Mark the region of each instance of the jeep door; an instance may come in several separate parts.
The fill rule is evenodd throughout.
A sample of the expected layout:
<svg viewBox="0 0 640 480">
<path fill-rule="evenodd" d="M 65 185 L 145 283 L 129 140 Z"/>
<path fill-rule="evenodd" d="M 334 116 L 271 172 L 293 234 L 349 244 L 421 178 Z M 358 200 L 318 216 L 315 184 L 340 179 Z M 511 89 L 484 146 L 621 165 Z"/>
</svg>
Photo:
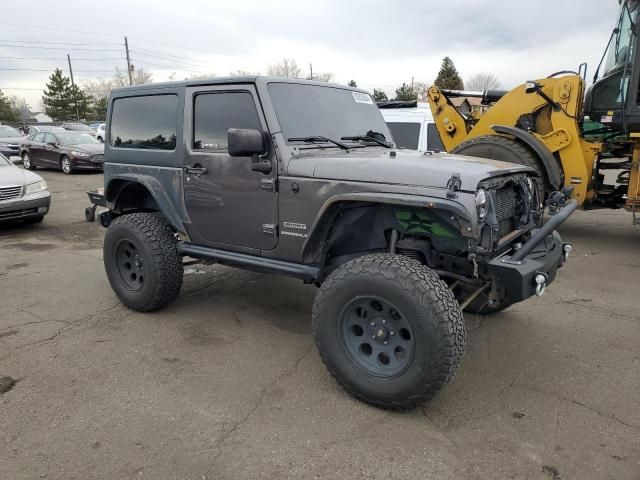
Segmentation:
<svg viewBox="0 0 640 480">
<path fill-rule="evenodd" d="M 185 102 L 185 127 L 184 188 L 185 204 L 191 221 L 190 234 L 195 240 L 211 246 L 263 250 L 273 249 L 277 243 L 277 197 L 275 177 L 276 173 L 273 150 L 270 145 L 267 155 L 260 160 L 271 160 L 273 165 L 272 173 L 266 174 L 252 170 L 252 163 L 258 159 L 250 157 L 233 157 L 229 155 L 227 143 L 227 131 L 231 128 L 255 129 L 267 133 L 267 126 L 253 85 L 227 85 L 222 86 L 188 87 Z"/>
</svg>

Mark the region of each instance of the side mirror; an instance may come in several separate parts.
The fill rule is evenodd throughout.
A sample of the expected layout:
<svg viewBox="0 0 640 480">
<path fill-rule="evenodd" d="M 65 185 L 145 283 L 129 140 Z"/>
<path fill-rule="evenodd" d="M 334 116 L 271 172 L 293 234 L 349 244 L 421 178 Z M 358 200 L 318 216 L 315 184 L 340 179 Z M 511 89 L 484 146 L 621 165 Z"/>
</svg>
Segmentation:
<svg viewBox="0 0 640 480">
<path fill-rule="evenodd" d="M 56 142 L 47 142 L 47 145 L 50 146 L 55 147 L 57 146 Z"/>
<path fill-rule="evenodd" d="M 242 157 L 265 154 L 267 150 L 267 145 L 263 133 L 255 129 L 240 129 L 230 128 L 227 132 L 227 139 L 229 155 L 234 156 Z"/>
</svg>

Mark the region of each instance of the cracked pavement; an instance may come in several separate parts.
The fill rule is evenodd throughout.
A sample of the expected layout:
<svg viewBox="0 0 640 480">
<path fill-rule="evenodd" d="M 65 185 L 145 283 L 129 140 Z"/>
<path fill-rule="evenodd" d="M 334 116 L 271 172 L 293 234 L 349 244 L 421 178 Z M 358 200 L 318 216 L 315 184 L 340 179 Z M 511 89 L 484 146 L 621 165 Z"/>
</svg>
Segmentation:
<svg viewBox="0 0 640 480">
<path fill-rule="evenodd" d="M 107 284 L 102 264 L 102 227 L 84 222 L 85 190 L 101 185 L 102 175 L 85 174 L 68 177 L 54 171 L 42 171 L 53 193 L 52 211 L 41 225 L 0 227 L 0 375 L 18 382 L 0 397 L 0 479 L 269 479 L 299 478 L 554 479 L 640 479 L 640 315 L 635 284 L 640 272 L 640 227 L 631 227 L 631 216 L 621 211 L 577 212 L 560 233 L 575 245 L 574 257 L 545 295 L 488 318 L 467 315 L 468 335 L 464 364 L 456 377 L 436 399 L 413 413 L 384 412 L 355 401 L 335 384 L 321 363 L 310 335 L 310 312 L 316 289 L 291 279 L 240 271 L 218 266 L 189 267 L 179 300 L 168 308 L 152 314 L 133 313 L 120 305 Z"/>
</svg>

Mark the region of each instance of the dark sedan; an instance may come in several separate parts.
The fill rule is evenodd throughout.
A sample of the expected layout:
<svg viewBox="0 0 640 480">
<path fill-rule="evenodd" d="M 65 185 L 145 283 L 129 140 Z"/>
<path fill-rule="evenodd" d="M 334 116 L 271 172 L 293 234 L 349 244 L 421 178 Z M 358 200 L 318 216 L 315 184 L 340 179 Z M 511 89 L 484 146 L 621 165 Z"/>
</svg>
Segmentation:
<svg viewBox="0 0 640 480">
<path fill-rule="evenodd" d="M 19 145 L 25 140 L 25 136 L 21 134 L 18 130 L 12 127 L 4 125 L 0 125 L 0 154 L 1 154 L 9 158 L 19 156 Z"/>
<path fill-rule="evenodd" d="M 102 170 L 104 157 L 104 145 L 90 135 L 78 132 L 67 131 L 65 132 L 50 132 L 38 133 L 30 137 L 21 145 L 20 150 L 24 168 L 30 171 L 36 167 L 50 167 L 59 169 L 67 175 L 79 170 Z"/>
</svg>

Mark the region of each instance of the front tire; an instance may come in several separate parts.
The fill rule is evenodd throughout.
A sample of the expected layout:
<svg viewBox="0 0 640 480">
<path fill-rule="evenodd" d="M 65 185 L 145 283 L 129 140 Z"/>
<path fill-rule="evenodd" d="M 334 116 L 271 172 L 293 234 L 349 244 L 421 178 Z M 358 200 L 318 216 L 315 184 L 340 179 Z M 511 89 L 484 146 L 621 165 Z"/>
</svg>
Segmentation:
<svg viewBox="0 0 640 480">
<path fill-rule="evenodd" d="M 24 169 L 29 170 L 35 170 L 35 166 L 32 164 L 30 156 L 28 152 L 24 152 L 22 155 L 23 167 Z"/>
<path fill-rule="evenodd" d="M 63 156 L 60 161 L 60 167 L 62 172 L 70 176 L 73 172 L 73 167 L 71 161 L 68 156 Z"/>
<path fill-rule="evenodd" d="M 133 310 L 144 312 L 156 310 L 165 306 L 174 300 L 179 294 L 183 279 L 182 257 L 177 250 L 177 240 L 172 229 L 157 213 L 134 213 L 116 218 L 110 225 L 105 236 L 103 254 L 106 273 L 112 288 L 122 303 Z"/>
<path fill-rule="evenodd" d="M 432 271 L 414 260 L 393 254 L 372 254 L 354 259 L 333 271 L 322 285 L 314 303 L 312 326 L 313 334 L 322 359 L 332 376 L 349 392 L 359 399 L 382 408 L 401 409 L 412 408 L 430 399 L 444 387 L 454 375 L 462 359 L 465 342 L 465 323 L 457 302 L 445 283 Z"/>
</svg>

